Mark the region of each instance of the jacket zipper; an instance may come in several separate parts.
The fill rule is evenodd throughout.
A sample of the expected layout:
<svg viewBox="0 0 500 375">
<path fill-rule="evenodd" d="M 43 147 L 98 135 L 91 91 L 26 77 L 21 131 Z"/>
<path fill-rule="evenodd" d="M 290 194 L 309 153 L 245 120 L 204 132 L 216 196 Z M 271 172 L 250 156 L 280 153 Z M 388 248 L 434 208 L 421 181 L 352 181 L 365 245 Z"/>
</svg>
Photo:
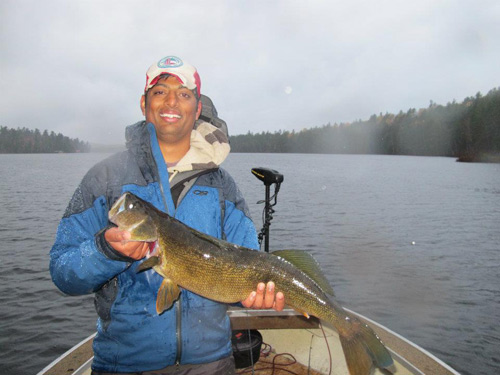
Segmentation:
<svg viewBox="0 0 500 375">
<path fill-rule="evenodd" d="M 182 337 L 181 328 L 182 306 L 181 302 L 182 292 L 177 300 L 177 304 L 175 308 L 175 338 L 177 342 L 177 353 L 175 356 L 175 362 L 176 366 L 179 366 L 181 362 L 182 348 Z M 163 189 L 163 185 L 160 180 L 160 186 L 161 194 L 163 201 L 168 212 L 167 200 L 165 197 L 165 193 Z"/>
<path fill-rule="evenodd" d="M 181 324 L 182 318 L 181 309 L 182 311 L 181 302 L 182 294 L 181 292 L 177 301 L 176 310 L 176 330 L 177 348 L 177 352 L 175 362 L 175 363 L 178 367 L 180 364 L 182 353 L 182 341 Z"/>
<path fill-rule="evenodd" d="M 181 295 L 180 293 L 176 306 L 176 356 L 175 363 L 178 367 L 180 364 L 182 352 L 182 346 L 181 323 Z M 163 200 L 168 212 L 168 207 L 164 193 L 163 185 L 160 179 L 160 188 Z"/>
<path fill-rule="evenodd" d="M 182 352 L 182 345 L 181 322 L 181 312 L 182 308 L 181 304 L 181 300 L 182 292 L 177 300 L 176 307 L 176 352 L 175 365 L 179 366 L 180 364 Z M 160 179 L 160 188 L 163 200 L 166 208 L 168 209 L 164 192 L 163 185 Z"/>
<path fill-rule="evenodd" d="M 176 352 L 175 365 L 179 366 L 180 364 L 182 352 L 182 346 L 181 323 L 181 293 L 176 305 Z M 154 155 L 152 158 L 155 165 L 158 176 L 159 185 L 162 198 L 165 207 L 168 214 L 168 208 L 167 199 L 166 199 L 162 181 Z"/>
</svg>

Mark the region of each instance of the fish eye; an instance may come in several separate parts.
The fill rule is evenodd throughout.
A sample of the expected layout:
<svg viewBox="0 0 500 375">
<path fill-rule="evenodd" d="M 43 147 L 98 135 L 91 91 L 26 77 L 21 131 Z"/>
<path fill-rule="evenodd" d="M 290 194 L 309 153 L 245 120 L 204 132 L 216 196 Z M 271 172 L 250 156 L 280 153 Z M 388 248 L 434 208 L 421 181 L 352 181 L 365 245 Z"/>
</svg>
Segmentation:
<svg viewBox="0 0 500 375">
<path fill-rule="evenodd" d="M 131 205 L 130 203 L 128 208 L 130 209 L 134 208 L 134 206 L 131 202 Z"/>
</svg>

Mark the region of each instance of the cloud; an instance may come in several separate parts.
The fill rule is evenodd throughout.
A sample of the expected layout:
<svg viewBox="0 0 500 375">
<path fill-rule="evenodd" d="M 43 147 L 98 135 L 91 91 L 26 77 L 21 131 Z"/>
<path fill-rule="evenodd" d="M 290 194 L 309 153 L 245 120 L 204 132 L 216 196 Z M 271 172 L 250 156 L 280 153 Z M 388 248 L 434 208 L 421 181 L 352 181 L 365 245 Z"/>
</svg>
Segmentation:
<svg viewBox="0 0 500 375">
<path fill-rule="evenodd" d="M 372 2 L 360 1 L 219 1 L 208 4 L 202 1 L 178 2 L 154 1 L 61 1 L 3 0 L 0 5 L 2 58 L 1 64 L 2 102 L 0 106 L 2 126 L 47 129 L 94 142 L 107 143 L 122 143 L 125 126 L 143 118 L 138 105 L 148 66 L 167 54 L 175 54 L 197 66 L 202 78 L 202 90 L 214 100 L 219 113 L 229 124 L 231 134 L 266 131 L 288 130 L 367 118 L 372 114 L 426 107 L 430 100 L 442 104 L 499 86 L 500 74 L 495 63 L 500 60 L 499 22 L 500 7 L 495 0 L 482 1 L 481 6 L 471 1 L 424 0 L 408 3 L 392 0 Z"/>
</svg>

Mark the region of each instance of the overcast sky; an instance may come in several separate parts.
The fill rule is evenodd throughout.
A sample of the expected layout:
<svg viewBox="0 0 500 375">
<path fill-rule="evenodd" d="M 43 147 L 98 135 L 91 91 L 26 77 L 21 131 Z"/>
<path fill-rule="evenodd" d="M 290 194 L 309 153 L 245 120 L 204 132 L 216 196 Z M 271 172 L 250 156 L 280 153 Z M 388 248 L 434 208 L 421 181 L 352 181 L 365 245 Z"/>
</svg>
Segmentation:
<svg viewBox="0 0 500 375">
<path fill-rule="evenodd" d="M 44 129 L 95 143 L 123 144 L 125 126 L 143 119 L 138 103 L 145 83 L 145 72 L 152 63 L 167 55 L 176 55 L 196 66 L 201 76 L 203 92 L 213 99 L 220 115 L 228 124 L 231 135 L 253 132 L 300 129 L 368 118 L 373 114 L 427 107 L 431 100 L 441 105 L 500 86 L 500 0 L 376 0 L 283 1 L 235 0 L 220 1 L 76 0 L 0 0 L 1 85 L 0 126 Z"/>
</svg>

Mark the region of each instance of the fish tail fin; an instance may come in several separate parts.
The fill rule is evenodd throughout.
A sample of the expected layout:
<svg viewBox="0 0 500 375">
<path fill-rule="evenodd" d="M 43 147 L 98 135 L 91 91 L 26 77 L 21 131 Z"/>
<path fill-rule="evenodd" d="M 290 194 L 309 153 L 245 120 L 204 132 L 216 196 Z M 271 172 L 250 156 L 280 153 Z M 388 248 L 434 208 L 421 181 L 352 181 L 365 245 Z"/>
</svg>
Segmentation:
<svg viewBox="0 0 500 375">
<path fill-rule="evenodd" d="M 374 363 L 378 367 L 393 372 L 393 361 L 389 352 L 372 329 L 368 326 L 354 317 L 350 316 L 349 319 L 352 322 L 350 335 L 345 335 L 339 334 L 340 339 L 346 360 L 350 375 L 369 375 Z"/>
</svg>

